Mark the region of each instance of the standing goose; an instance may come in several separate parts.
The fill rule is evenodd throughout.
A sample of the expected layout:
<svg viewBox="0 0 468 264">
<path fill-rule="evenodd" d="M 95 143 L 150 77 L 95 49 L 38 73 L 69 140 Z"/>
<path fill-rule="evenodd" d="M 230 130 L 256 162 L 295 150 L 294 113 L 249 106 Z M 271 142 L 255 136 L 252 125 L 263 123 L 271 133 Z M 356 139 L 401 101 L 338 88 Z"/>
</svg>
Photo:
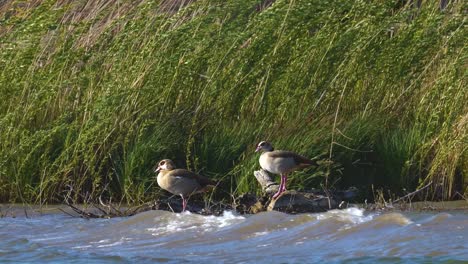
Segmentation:
<svg viewBox="0 0 468 264">
<path fill-rule="evenodd" d="M 160 187 L 165 190 L 171 193 L 176 195 L 180 195 L 183 201 L 183 207 L 182 212 L 185 211 L 187 204 L 187 198 L 191 195 L 196 193 L 205 192 L 211 189 L 207 186 L 215 186 L 215 182 L 205 177 L 199 175 L 190 171 L 183 169 L 176 169 L 174 164 L 172 160 L 168 159 L 162 159 L 158 164 L 158 168 L 154 171 L 159 173 L 157 177 L 157 182 Z"/>
<path fill-rule="evenodd" d="M 316 161 L 311 160 L 293 152 L 290 151 L 276 150 L 276 152 L 270 142 L 265 141 L 261 141 L 256 148 L 256 152 L 263 151 L 259 159 L 260 166 L 265 170 L 271 173 L 275 174 L 279 174 L 281 177 L 281 182 L 278 190 L 273 196 L 274 200 L 275 199 L 280 196 L 286 189 L 287 178 L 290 173 L 296 170 L 308 167 L 312 165 L 317 165 Z"/>
</svg>

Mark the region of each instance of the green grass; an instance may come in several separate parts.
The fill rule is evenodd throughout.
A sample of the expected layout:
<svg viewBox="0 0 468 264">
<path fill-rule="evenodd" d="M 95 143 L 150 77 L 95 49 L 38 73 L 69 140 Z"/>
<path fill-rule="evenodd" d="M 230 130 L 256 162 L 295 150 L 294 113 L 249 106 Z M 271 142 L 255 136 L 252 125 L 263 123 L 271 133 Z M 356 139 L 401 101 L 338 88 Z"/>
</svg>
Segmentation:
<svg viewBox="0 0 468 264">
<path fill-rule="evenodd" d="M 178 165 L 221 180 L 224 193 L 259 192 L 253 173 L 259 167 L 254 145 L 261 140 L 270 140 L 277 148 L 293 150 L 311 157 L 319 155 L 332 161 L 323 163 L 317 170 L 309 170 L 291 175 L 291 186 L 297 188 L 319 187 L 325 183 L 336 187 L 357 186 L 366 194 L 372 185 L 401 194 L 433 181 L 432 198 L 450 199 L 468 192 L 467 136 L 468 114 L 466 31 L 466 5 L 461 1 L 452 2 L 444 11 L 439 10 L 438 4 L 427 1 L 418 9 L 397 1 L 361 1 L 277 0 L 269 7 L 259 12 L 257 0 L 217 1 L 200 0 L 174 11 L 161 7 L 159 1 L 60 1 L 9 1 L 0 7 L 0 201 L 9 202 L 17 201 L 43 203 L 60 201 L 64 191 L 73 186 L 75 198 L 82 194 L 96 197 L 102 194 L 133 203 L 149 200 L 159 196 L 152 169 L 159 159 L 172 158 Z"/>
</svg>

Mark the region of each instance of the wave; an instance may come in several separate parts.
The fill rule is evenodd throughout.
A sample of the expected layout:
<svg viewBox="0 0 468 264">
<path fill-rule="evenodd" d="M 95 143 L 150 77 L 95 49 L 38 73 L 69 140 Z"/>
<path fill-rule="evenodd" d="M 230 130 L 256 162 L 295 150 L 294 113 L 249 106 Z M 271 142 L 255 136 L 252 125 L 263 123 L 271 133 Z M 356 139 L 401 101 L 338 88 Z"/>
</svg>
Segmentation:
<svg viewBox="0 0 468 264">
<path fill-rule="evenodd" d="M 0 229 L 0 236 L 3 240 L 0 244 L 0 261 L 3 254 L 14 260 L 24 260 L 25 256 L 42 262 L 46 259 L 57 260 L 79 257 L 87 259 L 107 261 L 113 259 L 125 262 L 189 262 L 193 260 L 209 262 L 256 262 L 260 263 L 293 262 L 366 262 L 371 263 L 390 258 L 398 262 L 410 259 L 416 261 L 431 258 L 442 260 L 466 260 L 468 249 L 465 242 L 467 237 L 467 214 L 430 213 L 382 213 L 368 212 L 358 208 L 350 208 L 342 210 L 334 210 L 323 213 L 290 215 L 278 212 L 265 212 L 253 215 L 239 215 L 228 210 L 221 216 L 205 216 L 189 213 L 173 213 L 165 211 L 149 211 L 127 218 L 101 219 L 88 220 L 63 217 L 42 217 L 40 221 L 18 221 L 9 227 L 25 231 L 19 235 L 10 229 Z M 21 250 L 31 252 L 27 254 L 21 254 Z"/>
</svg>

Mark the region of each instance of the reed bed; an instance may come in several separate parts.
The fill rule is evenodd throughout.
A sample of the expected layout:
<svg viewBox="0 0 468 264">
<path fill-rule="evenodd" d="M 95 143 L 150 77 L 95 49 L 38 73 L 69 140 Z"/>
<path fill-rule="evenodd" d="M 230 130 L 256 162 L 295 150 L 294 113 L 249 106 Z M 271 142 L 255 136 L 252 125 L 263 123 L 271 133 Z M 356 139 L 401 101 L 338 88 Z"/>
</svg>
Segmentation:
<svg viewBox="0 0 468 264">
<path fill-rule="evenodd" d="M 276 148 L 293 150 L 310 157 L 321 156 L 323 161 L 318 168 L 291 175 L 291 188 L 357 186 L 362 192 L 362 197 L 371 197 L 372 186 L 403 195 L 432 182 L 428 195 L 433 199 L 452 199 L 468 193 L 468 113 L 466 31 L 466 4 L 462 1 L 449 1 L 443 9 L 437 1 L 422 1 L 419 7 L 410 1 L 238 0 L 234 1 L 212 0 L 119 1 L 115 0 L 46 0 L 24 1 L 7 0 L 0 4 L 0 179 L 0 201 L 13 202 L 50 203 L 60 201 L 67 190 L 74 189 L 73 197 L 108 197 L 130 203 L 138 203 L 159 197 L 162 193 L 156 185 L 152 168 L 160 159 L 171 158 L 180 166 L 221 180 L 219 197 L 261 190 L 252 176 L 258 165 L 255 144 L 262 140 L 271 140 Z"/>
</svg>

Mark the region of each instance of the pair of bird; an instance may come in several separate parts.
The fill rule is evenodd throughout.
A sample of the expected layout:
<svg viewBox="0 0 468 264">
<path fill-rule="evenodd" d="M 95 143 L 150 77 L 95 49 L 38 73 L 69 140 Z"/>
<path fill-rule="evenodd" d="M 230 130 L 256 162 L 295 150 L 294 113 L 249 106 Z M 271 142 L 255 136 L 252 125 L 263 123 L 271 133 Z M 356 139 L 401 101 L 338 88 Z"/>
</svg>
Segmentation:
<svg viewBox="0 0 468 264">
<path fill-rule="evenodd" d="M 159 162 L 155 172 L 159 172 L 157 178 L 157 182 L 159 186 L 173 194 L 182 196 L 182 211 L 185 211 L 187 204 L 187 198 L 192 194 L 209 191 L 210 187 L 216 185 L 216 182 L 212 180 L 187 170 L 183 169 L 177 169 L 172 161 L 168 159 L 164 159 Z M 281 175 L 281 182 L 278 190 L 273 196 L 274 199 L 278 198 L 286 189 L 287 178 L 290 172 L 307 167 L 312 165 L 316 165 L 316 162 L 290 151 L 274 150 L 273 146 L 268 141 L 262 141 L 257 145 L 256 152 L 262 151 L 259 161 L 261 167 L 268 172 Z"/>
</svg>

